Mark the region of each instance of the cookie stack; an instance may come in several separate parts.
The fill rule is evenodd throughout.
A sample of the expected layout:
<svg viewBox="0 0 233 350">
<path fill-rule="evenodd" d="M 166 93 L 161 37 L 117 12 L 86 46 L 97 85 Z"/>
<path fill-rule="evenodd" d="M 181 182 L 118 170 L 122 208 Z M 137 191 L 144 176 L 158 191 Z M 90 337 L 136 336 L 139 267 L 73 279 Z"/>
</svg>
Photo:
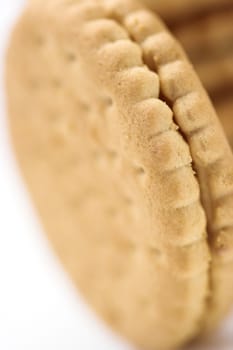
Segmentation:
<svg viewBox="0 0 233 350">
<path fill-rule="evenodd" d="M 215 328 L 230 309 L 233 299 L 233 154 L 207 94 L 182 47 L 155 12 L 134 0 L 83 0 L 78 1 L 58 0 L 34 0 L 29 3 L 13 33 L 7 59 L 7 80 L 8 106 L 12 138 L 21 169 L 50 241 L 61 261 L 78 289 L 93 308 L 112 328 L 143 349 L 167 349 L 176 348 Z M 195 41 L 189 48 L 193 58 L 198 56 Z M 185 42 L 185 34 L 180 35 Z"/>
</svg>

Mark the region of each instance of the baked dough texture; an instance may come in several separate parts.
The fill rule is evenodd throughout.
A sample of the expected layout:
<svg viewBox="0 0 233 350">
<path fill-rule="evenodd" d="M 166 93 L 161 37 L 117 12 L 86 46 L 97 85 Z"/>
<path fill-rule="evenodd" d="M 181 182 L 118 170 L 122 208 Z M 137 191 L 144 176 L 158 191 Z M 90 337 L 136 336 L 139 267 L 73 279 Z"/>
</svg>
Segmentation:
<svg viewBox="0 0 233 350">
<path fill-rule="evenodd" d="M 214 328 L 228 311 L 233 300 L 233 222 L 233 156 L 210 100 L 180 45 L 170 33 L 158 16 L 134 0 L 86 0 L 80 1 L 58 0 L 32 0 L 27 6 L 13 33 L 7 59 L 7 84 L 9 117 L 13 143 L 21 169 L 51 244 L 77 287 L 94 310 L 115 330 L 143 349 L 173 349 Z"/>
</svg>

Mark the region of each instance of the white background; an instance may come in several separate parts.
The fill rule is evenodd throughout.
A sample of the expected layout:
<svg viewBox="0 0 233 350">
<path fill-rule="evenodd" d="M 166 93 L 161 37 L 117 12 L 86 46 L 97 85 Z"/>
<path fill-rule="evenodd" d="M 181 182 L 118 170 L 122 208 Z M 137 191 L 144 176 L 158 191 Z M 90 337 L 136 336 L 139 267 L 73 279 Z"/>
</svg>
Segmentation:
<svg viewBox="0 0 233 350">
<path fill-rule="evenodd" d="M 0 151 L 0 350 L 90 350 L 94 349 L 109 350 L 125 350 L 130 348 L 115 337 L 98 321 L 77 295 L 67 277 L 64 273 L 56 259 L 51 252 L 34 213 L 31 208 L 28 196 L 22 184 L 10 145 L 7 127 L 7 121 L 4 109 L 3 77 L 4 67 L 4 54 L 11 26 L 17 15 L 23 7 L 24 0 L 0 0 Z M 233 350 L 233 320 L 229 319 L 221 329 L 203 344 L 193 346 L 191 350 Z"/>
</svg>

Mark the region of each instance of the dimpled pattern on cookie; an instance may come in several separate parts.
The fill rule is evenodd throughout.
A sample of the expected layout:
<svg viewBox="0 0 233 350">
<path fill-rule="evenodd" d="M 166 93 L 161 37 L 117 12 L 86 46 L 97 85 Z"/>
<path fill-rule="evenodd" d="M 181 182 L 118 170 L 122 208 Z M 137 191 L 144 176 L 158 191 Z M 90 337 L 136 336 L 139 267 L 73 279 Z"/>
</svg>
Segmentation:
<svg viewBox="0 0 233 350">
<path fill-rule="evenodd" d="M 232 183 L 232 156 L 210 103 L 182 50 L 167 31 L 161 21 L 134 1 L 93 1 L 51 0 L 45 3 L 41 0 L 36 0 L 29 4 L 14 33 L 8 56 L 8 78 L 9 108 L 13 138 L 22 169 L 50 240 L 73 281 L 98 313 L 114 328 L 145 349 L 170 349 L 188 341 L 200 332 L 209 311 L 215 322 L 233 297 L 230 292 L 225 292 L 232 260 L 230 214 Z M 213 260 L 210 274 L 210 257 L 206 231 L 206 216 L 208 220 L 208 231 Z"/>
<path fill-rule="evenodd" d="M 224 311 L 227 303 L 226 298 L 222 299 L 222 310 L 219 289 L 228 290 L 231 286 L 231 280 L 227 274 L 228 264 L 232 267 L 233 253 L 232 216 L 233 208 L 231 203 L 233 195 L 233 160 L 231 151 L 211 105 L 191 66 L 187 62 L 186 57 L 182 55 L 179 45 L 174 40 L 170 40 L 170 47 L 167 40 L 160 40 L 166 29 L 161 28 L 151 36 L 149 28 L 147 34 L 143 38 L 137 31 L 137 25 L 140 29 L 141 22 L 150 28 L 157 28 L 157 18 L 149 13 L 141 13 L 131 14 L 123 20 L 134 39 L 142 45 L 145 56 L 150 55 L 154 61 L 155 68 L 158 73 L 161 83 L 161 90 L 174 112 L 174 116 L 176 121 L 189 144 L 194 164 L 202 191 L 203 203 L 208 217 L 209 239 L 213 254 L 212 283 L 212 307 L 207 322 L 211 325 L 216 322 L 220 314 Z M 222 266 L 222 278 L 221 284 L 215 294 L 215 268 L 217 264 L 216 273 L 221 280 L 220 264 Z M 174 52 L 175 60 L 172 56 L 169 63 L 169 49 Z M 230 305 L 232 301 L 232 294 L 227 292 Z M 165 33 L 165 35 L 171 38 L 171 34 Z M 147 61 L 152 60 L 150 56 Z"/>
</svg>

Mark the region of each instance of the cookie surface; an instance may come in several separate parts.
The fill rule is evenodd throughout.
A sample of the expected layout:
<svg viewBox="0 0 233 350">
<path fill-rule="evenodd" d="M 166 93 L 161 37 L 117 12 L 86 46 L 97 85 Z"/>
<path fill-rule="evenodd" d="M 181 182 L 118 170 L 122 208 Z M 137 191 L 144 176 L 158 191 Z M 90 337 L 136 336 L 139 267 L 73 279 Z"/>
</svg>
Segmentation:
<svg viewBox="0 0 233 350">
<path fill-rule="evenodd" d="M 14 31 L 8 57 L 8 78 L 9 110 L 13 140 L 21 167 L 49 238 L 68 272 L 79 289 L 99 314 L 118 331 L 145 349 L 165 349 L 177 346 L 194 337 L 205 328 L 212 327 L 225 313 L 232 300 L 232 271 L 233 249 L 231 222 L 232 212 L 233 169 L 232 155 L 210 102 L 183 51 L 157 17 L 133 1 L 81 1 L 77 3 L 61 0 L 44 2 L 36 0 L 29 6 Z"/>
</svg>

